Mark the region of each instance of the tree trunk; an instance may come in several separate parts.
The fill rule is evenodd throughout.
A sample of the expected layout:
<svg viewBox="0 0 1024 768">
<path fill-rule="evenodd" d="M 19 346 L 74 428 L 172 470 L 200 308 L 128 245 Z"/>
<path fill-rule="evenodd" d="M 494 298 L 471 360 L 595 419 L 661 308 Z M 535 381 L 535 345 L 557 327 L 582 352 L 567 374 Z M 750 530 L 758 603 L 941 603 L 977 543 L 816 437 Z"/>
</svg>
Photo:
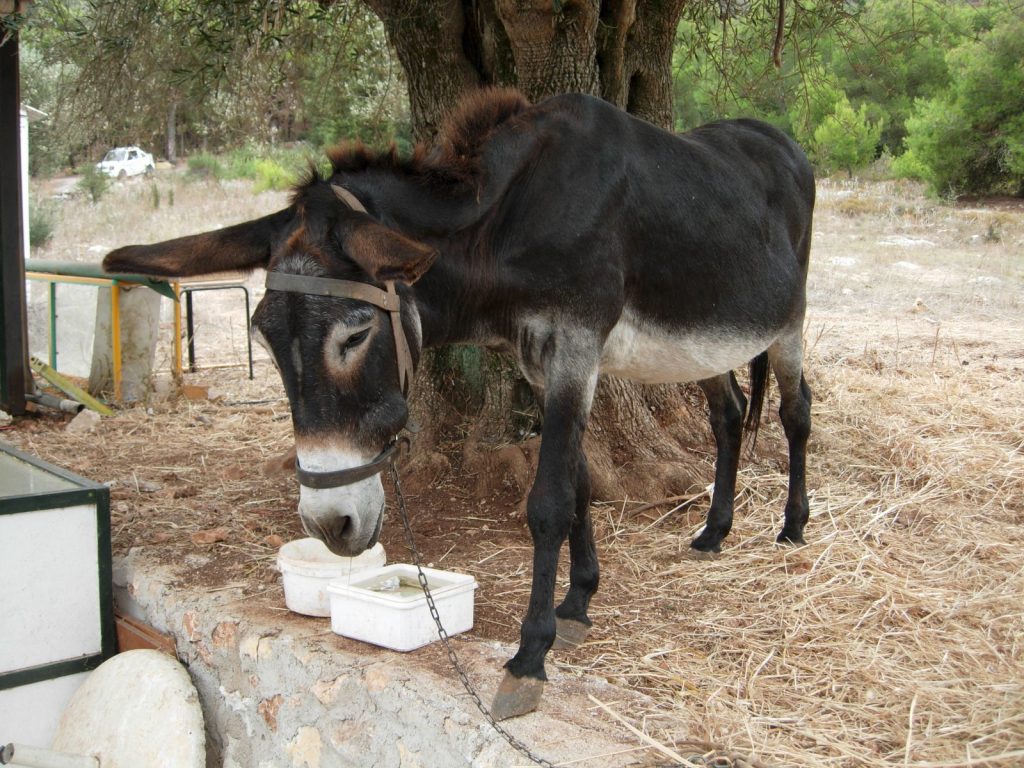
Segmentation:
<svg viewBox="0 0 1024 768">
<path fill-rule="evenodd" d="M 177 101 L 172 100 L 168 108 L 166 128 L 166 140 L 165 144 L 166 156 L 167 161 L 172 164 L 176 164 L 177 160 L 176 123 Z"/>
<path fill-rule="evenodd" d="M 396 52 L 407 79 L 414 136 L 419 141 L 429 141 L 435 137 L 443 121 L 464 94 L 485 82 L 469 60 L 463 47 L 463 38 L 472 31 L 466 24 L 467 4 L 456 0 L 364 0 L 382 21 L 387 35 Z"/>
<path fill-rule="evenodd" d="M 564 91 L 595 94 L 642 118 L 666 128 L 672 127 L 671 60 L 675 33 L 685 0 L 443 0 L 364 0 L 381 19 L 408 79 L 414 136 L 430 142 L 463 93 L 486 84 L 517 86 L 533 102 Z M 688 445 L 707 455 L 710 439 L 701 395 L 695 388 L 678 386 L 646 387 L 611 377 L 602 377 L 597 390 L 586 445 L 597 498 L 658 498 L 705 486 L 712 476 L 708 467 L 693 472 L 694 457 Z M 427 426 L 425 444 L 456 434 L 469 435 L 463 449 L 464 470 L 500 480 L 503 469 L 476 448 L 483 442 L 501 442 L 530 430 L 513 366 L 484 351 L 441 352 L 427 358 L 431 376 L 422 376 L 414 409 Z M 528 459 L 537 452 L 525 449 Z"/>
<path fill-rule="evenodd" d="M 515 83 L 529 99 L 535 101 L 550 95 L 564 92 L 599 93 L 599 77 L 597 55 L 597 31 L 600 18 L 600 4 L 595 2 L 559 2 L 555 0 L 495 0 L 497 19 L 504 27 L 510 44 L 515 65 Z M 554 7 L 560 5 L 560 13 Z"/>
</svg>

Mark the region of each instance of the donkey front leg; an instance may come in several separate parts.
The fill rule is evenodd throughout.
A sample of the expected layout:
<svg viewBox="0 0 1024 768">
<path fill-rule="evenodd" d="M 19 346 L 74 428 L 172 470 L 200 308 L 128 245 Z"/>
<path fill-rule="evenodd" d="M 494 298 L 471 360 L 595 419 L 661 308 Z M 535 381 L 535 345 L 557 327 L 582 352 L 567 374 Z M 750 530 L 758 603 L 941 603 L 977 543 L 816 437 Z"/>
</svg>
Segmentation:
<svg viewBox="0 0 1024 768">
<path fill-rule="evenodd" d="M 554 594 L 559 552 L 573 525 L 579 503 L 580 473 L 586 471 L 581 450 L 582 439 L 596 381 L 596 363 L 589 368 L 594 372 L 583 381 L 569 374 L 579 366 L 567 366 L 546 372 L 545 423 L 536 479 L 528 497 L 527 516 L 534 547 L 532 588 L 527 614 L 522 624 L 520 646 L 517 653 L 506 665 L 506 673 L 493 702 L 491 713 L 498 720 L 527 713 L 539 706 L 546 678 L 544 660 L 556 637 Z M 585 605 L 596 582 L 596 567 L 591 578 L 581 578 L 581 572 L 577 572 L 577 590 L 571 600 L 585 611 Z M 593 543 L 585 544 L 589 523 L 585 529 L 574 533 L 573 538 L 578 544 L 571 549 L 592 549 Z M 571 618 L 579 621 L 588 620 L 574 608 Z"/>
</svg>

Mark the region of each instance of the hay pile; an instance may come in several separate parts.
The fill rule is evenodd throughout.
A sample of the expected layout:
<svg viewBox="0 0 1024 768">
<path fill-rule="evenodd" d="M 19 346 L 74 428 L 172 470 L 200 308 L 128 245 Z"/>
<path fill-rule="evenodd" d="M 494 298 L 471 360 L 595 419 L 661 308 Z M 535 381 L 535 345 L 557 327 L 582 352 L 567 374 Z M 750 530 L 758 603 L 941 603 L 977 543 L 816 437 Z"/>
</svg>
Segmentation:
<svg viewBox="0 0 1024 768">
<path fill-rule="evenodd" d="M 595 673 L 651 695 L 650 709 L 625 713 L 664 745 L 694 741 L 750 755 L 772 765 L 821 766 L 905 765 L 923 767 L 1024 764 L 1024 457 L 1024 420 L 1014 382 L 963 372 L 905 374 L 851 368 L 818 372 L 812 384 L 818 394 L 810 487 L 814 489 L 807 547 L 796 550 L 771 546 L 785 500 L 785 476 L 760 469 L 744 469 L 736 523 L 723 556 L 708 563 L 685 559 L 687 543 L 699 530 L 699 514 L 688 531 L 659 512 L 630 517 L 629 506 L 603 508 L 599 529 L 605 572 L 604 587 L 595 602 L 596 635 L 566 670 Z"/>
</svg>

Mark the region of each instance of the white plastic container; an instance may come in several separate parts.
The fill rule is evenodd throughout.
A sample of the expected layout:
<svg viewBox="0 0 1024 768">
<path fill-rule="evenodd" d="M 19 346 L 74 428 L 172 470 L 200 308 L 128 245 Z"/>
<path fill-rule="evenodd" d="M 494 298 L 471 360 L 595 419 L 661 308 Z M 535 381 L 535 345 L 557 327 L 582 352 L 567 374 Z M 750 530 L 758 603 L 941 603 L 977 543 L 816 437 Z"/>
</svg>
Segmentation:
<svg viewBox="0 0 1024 768">
<path fill-rule="evenodd" d="M 438 639 L 436 624 L 432 618 L 414 565 L 395 564 L 362 573 L 347 582 L 333 581 L 328 588 L 330 598 L 332 631 L 340 635 L 402 652 L 414 650 Z M 425 575 L 442 623 L 449 636 L 470 630 L 473 625 L 474 595 L 477 584 L 472 576 L 424 567 Z M 388 590 L 387 585 L 396 581 L 399 588 Z"/>
<path fill-rule="evenodd" d="M 382 567 L 386 561 L 385 550 L 380 543 L 355 558 L 336 556 L 319 539 L 305 538 L 286 543 L 278 552 L 278 567 L 282 574 L 286 606 L 294 612 L 311 616 L 326 617 L 331 615 L 331 603 L 326 589 L 332 580 L 347 580 L 365 571 Z"/>
</svg>

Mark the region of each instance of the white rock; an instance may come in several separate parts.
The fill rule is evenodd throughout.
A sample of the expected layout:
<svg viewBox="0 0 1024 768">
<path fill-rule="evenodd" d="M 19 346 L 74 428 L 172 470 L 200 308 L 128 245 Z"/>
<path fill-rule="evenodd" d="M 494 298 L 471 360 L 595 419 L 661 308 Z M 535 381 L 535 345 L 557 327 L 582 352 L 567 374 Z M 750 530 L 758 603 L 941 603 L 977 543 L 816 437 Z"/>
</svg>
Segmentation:
<svg viewBox="0 0 1024 768">
<path fill-rule="evenodd" d="M 907 271 L 916 271 L 921 269 L 920 265 L 912 262 L 901 261 L 895 262 L 892 266 L 895 268 Z"/>
<path fill-rule="evenodd" d="M 74 434 L 84 434 L 93 431 L 101 420 L 101 416 L 94 411 L 86 409 L 80 412 L 69 422 L 65 428 L 66 432 Z"/>
<path fill-rule="evenodd" d="M 913 238 L 901 235 L 892 235 L 884 238 L 878 242 L 882 245 L 905 247 L 910 247 L 935 246 L 935 242 L 921 238 Z"/>
</svg>

